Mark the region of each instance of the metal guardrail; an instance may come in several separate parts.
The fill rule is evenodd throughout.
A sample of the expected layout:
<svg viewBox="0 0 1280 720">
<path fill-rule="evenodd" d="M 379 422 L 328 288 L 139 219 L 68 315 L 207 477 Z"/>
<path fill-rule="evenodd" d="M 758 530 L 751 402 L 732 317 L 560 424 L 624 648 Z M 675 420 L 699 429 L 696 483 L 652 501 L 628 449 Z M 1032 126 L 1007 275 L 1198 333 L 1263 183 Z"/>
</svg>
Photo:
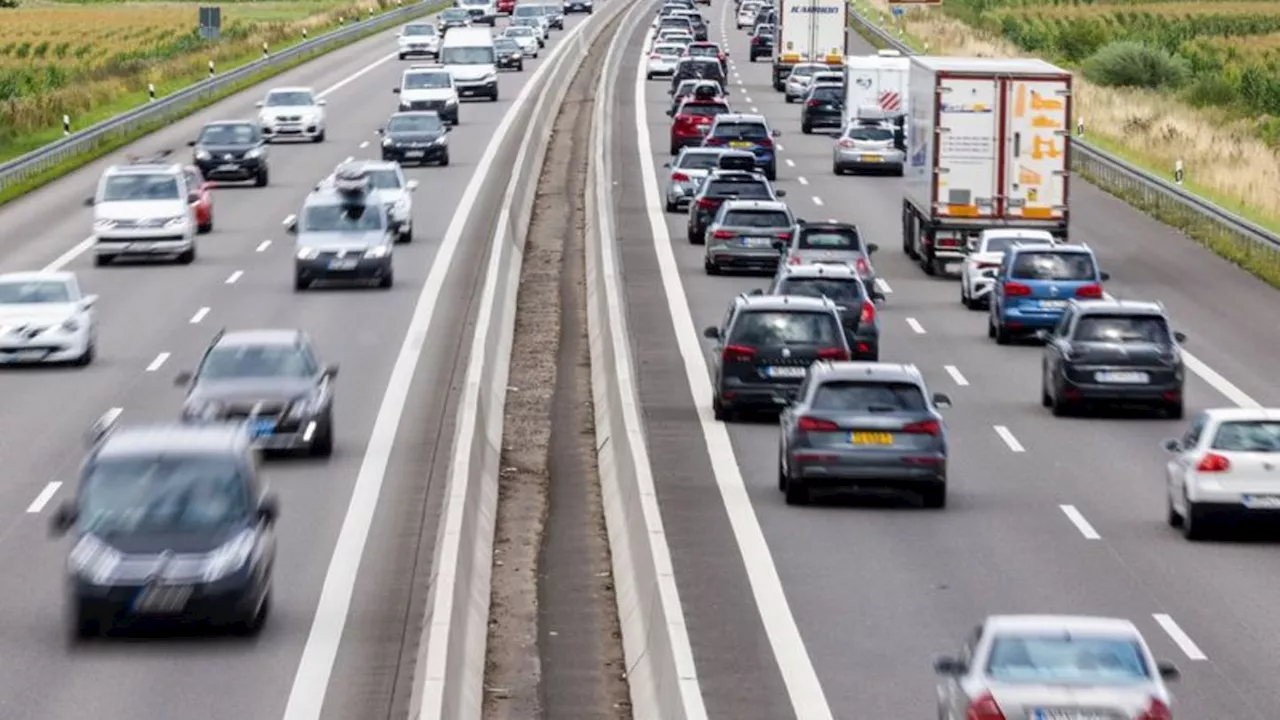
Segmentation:
<svg viewBox="0 0 1280 720">
<path fill-rule="evenodd" d="M 179 114 L 208 97 L 269 67 L 287 64 L 300 57 L 335 47 L 355 37 L 373 30 L 392 26 L 423 14 L 427 9 L 440 4 L 439 0 L 421 0 L 362 21 L 351 23 L 240 67 L 221 73 L 164 97 L 108 119 L 9 161 L 0 164 L 0 190 L 45 172 L 71 158 L 89 152 L 104 142 L 141 126 L 153 125 Z"/>
<path fill-rule="evenodd" d="M 1092 146 L 1073 136 L 1071 158 L 1073 171 L 1085 175 L 1142 210 L 1158 215 L 1161 219 L 1189 232 L 1210 233 L 1215 236 L 1205 240 L 1230 243 L 1235 250 L 1214 247 L 1230 259 L 1237 260 L 1246 255 L 1280 268 L 1280 236 L 1258 225 L 1098 148 Z M 910 48 L 851 6 L 849 12 L 851 18 L 886 45 L 906 55 L 916 54 Z"/>
</svg>

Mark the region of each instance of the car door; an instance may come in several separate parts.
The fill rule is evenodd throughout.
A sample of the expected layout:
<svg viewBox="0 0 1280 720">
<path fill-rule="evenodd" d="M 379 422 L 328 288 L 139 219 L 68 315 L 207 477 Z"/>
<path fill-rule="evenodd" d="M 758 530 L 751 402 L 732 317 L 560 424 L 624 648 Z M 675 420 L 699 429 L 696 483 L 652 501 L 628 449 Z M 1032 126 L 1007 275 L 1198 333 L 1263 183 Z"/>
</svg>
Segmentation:
<svg viewBox="0 0 1280 720">
<path fill-rule="evenodd" d="M 1051 333 L 1044 349 L 1046 377 L 1056 380 L 1062 369 L 1062 359 L 1069 352 L 1071 335 L 1076 315 L 1075 309 L 1069 307 Z"/>
<path fill-rule="evenodd" d="M 720 384 L 722 371 L 722 353 L 723 347 L 729 337 L 737 308 L 737 303 L 735 302 L 730 304 L 725 316 L 722 320 L 719 330 L 719 336 L 715 341 L 713 345 L 713 362 L 715 382 L 717 386 Z"/>
<path fill-rule="evenodd" d="M 972 666 L 977 646 L 981 640 L 983 632 L 983 625 L 976 625 L 966 638 L 956 658 L 967 670 L 964 675 L 946 676 L 939 682 L 938 695 L 941 712 L 938 714 L 946 720 L 963 720 L 969 703 L 968 695 L 963 680 L 974 673 Z"/>
<path fill-rule="evenodd" d="M 1009 274 L 1009 270 L 1016 256 L 1013 251 L 1006 251 L 1000 267 L 997 271 L 993 281 L 989 305 L 996 324 L 998 326 L 1003 316 L 1005 299 L 1003 289 L 1004 283 Z"/>
<path fill-rule="evenodd" d="M 1173 453 L 1167 464 L 1167 471 L 1168 489 L 1171 497 L 1177 498 L 1179 503 L 1184 495 L 1184 489 L 1186 478 L 1186 474 L 1192 463 L 1200 441 L 1208 424 L 1208 415 L 1204 412 L 1200 412 L 1193 420 L 1190 426 L 1184 435 L 1179 441 L 1179 449 Z"/>
</svg>

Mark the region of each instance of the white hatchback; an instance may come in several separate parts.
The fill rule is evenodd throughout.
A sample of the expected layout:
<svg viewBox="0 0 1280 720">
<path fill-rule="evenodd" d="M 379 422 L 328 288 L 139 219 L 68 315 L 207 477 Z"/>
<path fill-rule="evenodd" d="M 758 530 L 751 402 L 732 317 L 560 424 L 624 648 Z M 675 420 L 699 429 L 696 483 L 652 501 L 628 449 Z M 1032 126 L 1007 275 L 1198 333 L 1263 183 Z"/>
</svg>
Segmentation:
<svg viewBox="0 0 1280 720">
<path fill-rule="evenodd" d="M 654 45 L 648 57 L 646 68 L 646 79 L 652 79 L 656 77 L 669 77 L 673 75 L 684 50 L 684 46 L 673 43 L 659 43 Z"/>
</svg>

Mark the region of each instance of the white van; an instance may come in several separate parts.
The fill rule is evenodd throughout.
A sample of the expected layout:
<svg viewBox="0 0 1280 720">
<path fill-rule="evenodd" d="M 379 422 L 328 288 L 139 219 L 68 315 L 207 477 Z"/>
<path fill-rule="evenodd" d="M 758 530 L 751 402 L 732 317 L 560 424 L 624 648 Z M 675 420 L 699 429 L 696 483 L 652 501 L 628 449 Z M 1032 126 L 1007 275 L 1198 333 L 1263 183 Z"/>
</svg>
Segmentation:
<svg viewBox="0 0 1280 720">
<path fill-rule="evenodd" d="M 486 97 L 495 102 L 499 99 L 498 72 L 496 65 L 496 54 L 490 29 L 485 28 L 467 27 L 453 29 L 446 34 L 441 46 L 439 62 L 452 74 L 458 94 L 461 98 L 476 97 Z"/>
</svg>

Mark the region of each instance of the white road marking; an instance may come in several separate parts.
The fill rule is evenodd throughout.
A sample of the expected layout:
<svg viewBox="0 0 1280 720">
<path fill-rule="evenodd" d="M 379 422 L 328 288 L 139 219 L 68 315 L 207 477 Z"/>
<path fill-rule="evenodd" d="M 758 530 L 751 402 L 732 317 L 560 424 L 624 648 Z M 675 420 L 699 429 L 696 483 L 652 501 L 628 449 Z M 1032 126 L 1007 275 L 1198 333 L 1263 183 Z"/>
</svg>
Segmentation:
<svg viewBox="0 0 1280 720">
<path fill-rule="evenodd" d="M 823 206 L 823 202 L 821 198 L 815 195 L 812 199 L 814 203 L 815 204 L 819 206 Z"/>
<path fill-rule="evenodd" d="M 190 324 L 198 324 L 210 313 L 211 308 L 207 307 L 202 307 L 190 318 Z"/>
<path fill-rule="evenodd" d="M 154 372 L 160 369 L 171 356 L 170 352 L 160 352 L 146 368 L 146 372 Z"/>
<path fill-rule="evenodd" d="M 808 181 L 805 177 L 801 176 L 797 178 L 797 180 L 801 185 L 809 185 Z"/>
<path fill-rule="evenodd" d="M 353 161 L 354 160 L 354 156 L 349 156 L 342 162 L 345 163 L 349 163 Z"/>
<path fill-rule="evenodd" d="M 752 106 L 751 109 L 752 113 L 757 113 L 759 112 L 758 107 L 754 106 Z"/>
<path fill-rule="evenodd" d="M 1074 505 L 1064 504 L 1059 506 L 1061 510 L 1086 539 L 1094 540 L 1101 539 L 1100 535 L 1093 527 L 1079 510 Z"/>
<path fill-rule="evenodd" d="M 25 512 L 33 514 L 41 512 L 61 487 L 63 482 L 53 481 L 47 484 L 36 497 L 27 508 Z"/>
<path fill-rule="evenodd" d="M 888 294 L 894 293 L 891 287 L 883 278 L 877 277 L 875 281 L 877 286 L 883 293 Z"/>
<path fill-rule="evenodd" d="M 745 99 L 746 103 L 748 103 L 749 104 L 753 102 L 751 98 L 748 96 L 746 96 Z"/>
<path fill-rule="evenodd" d="M 1159 624 L 1190 660 L 1197 661 L 1204 661 L 1208 658 L 1174 620 L 1167 614 L 1155 613 L 1152 618 Z"/>
<path fill-rule="evenodd" d="M 232 273 L 225 281 L 225 284 L 233 284 L 237 282 L 243 275 L 243 271 L 237 270 Z"/>
<path fill-rule="evenodd" d="M 269 248 L 272 243 L 272 240 L 265 240 L 257 246 L 256 251 L 257 253 L 265 252 Z"/>
<path fill-rule="evenodd" d="M 827 218 L 826 222 L 831 223 L 833 224 L 838 222 L 837 219 L 833 218 Z"/>
<path fill-rule="evenodd" d="M 364 141 L 360 143 L 359 147 L 360 149 L 364 149 L 368 147 L 369 146 L 369 142 L 368 141 Z"/>
<path fill-rule="evenodd" d="M 779 144 L 776 145 L 777 150 L 780 152 L 786 151 L 783 145 L 779 143 Z"/>
<path fill-rule="evenodd" d="M 497 152 L 543 74 L 556 64 L 549 60 L 541 63 L 496 127 L 452 217 L 420 293 L 382 398 L 354 485 L 347 510 L 335 544 L 313 620 L 284 711 L 283 720 L 319 720 L 345 625 L 359 570 L 388 465 L 413 378 L 432 325 L 434 313 L 465 226 L 491 170 Z M 434 567 L 437 610 L 446 609 L 453 592 L 445 586 L 456 570 Z M 427 674 L 439 666 L 447 649 L 432 642 L 426 650 Z M 575 46 L 571 41 L 588 23 L 580 23 L 567 33 L 549 57 Z M 457 528 L 442 533 L 440 543 L 459 543 Z M 442 529 L 449 529 L 449 500 L 441 511 Z M 432 614 L 433 622 L 446 623 L 448 615 Z M 469 363 L 480 362 L 474 352 Z M 456 469 L 457 457 L 449 464 Z M 465 428 L 465 418 L 457 424 Z M 422 702 L 425 709 L 431 697 Z M 452 485 L 445 494 L 454 492 Z"/>
<path fill-rule="evenodd" d="M 784 161 L 788 167 L 792 167 L 793 168 L 795 167 L 795 163 L 792 159 L 788 158 L 783 160 Z"/>
<path fill-rule="evenodd" d="M 55 272 L 59 271 L 93 246 L 95 241 L 95 237 L 89 237 L 81 241 L 48 264 L 43 269 L 44 272 Z"/>
<path fill-rule="evenodd" d="M 947 373 L 958 386 L 968 386 L 970 383 L 955 365 L 945 365 L 944 368 Z"/>
<path fill-rule="evenodd" d="M 1002 425 L 997 425 L 993 427 L 998 436 L 1002 439 L 1012 452 L 1017 453 L 1022 453 L 1026 450 L 1007 427 Z"/>
<path fill-rule="evenodd" d="M 926 334 L 926 331 L 916 318 L 908 317 L 904 319 L 906 323 L 916 334 Z"/>
<path fill-rule="evenodd" d="M 640 152 L 640 167 L 654 248 L 679 349 L 711 461 L 713 472 L 767 637 L 781 673 L 795 715 L 806 720 L 833 720 L 833 715 L 790 607 L 768 544 L 754 510 L 726 427 L 713 418 L 712 391 L 703 348 L 690 311 L 658 192 L 659 186 L 651 154 L 651 136 L 646 117 L 646 83 L 642 82 L 644 66 L 638 63 L 635 96 L 635 136 Z"/>
</svg>

